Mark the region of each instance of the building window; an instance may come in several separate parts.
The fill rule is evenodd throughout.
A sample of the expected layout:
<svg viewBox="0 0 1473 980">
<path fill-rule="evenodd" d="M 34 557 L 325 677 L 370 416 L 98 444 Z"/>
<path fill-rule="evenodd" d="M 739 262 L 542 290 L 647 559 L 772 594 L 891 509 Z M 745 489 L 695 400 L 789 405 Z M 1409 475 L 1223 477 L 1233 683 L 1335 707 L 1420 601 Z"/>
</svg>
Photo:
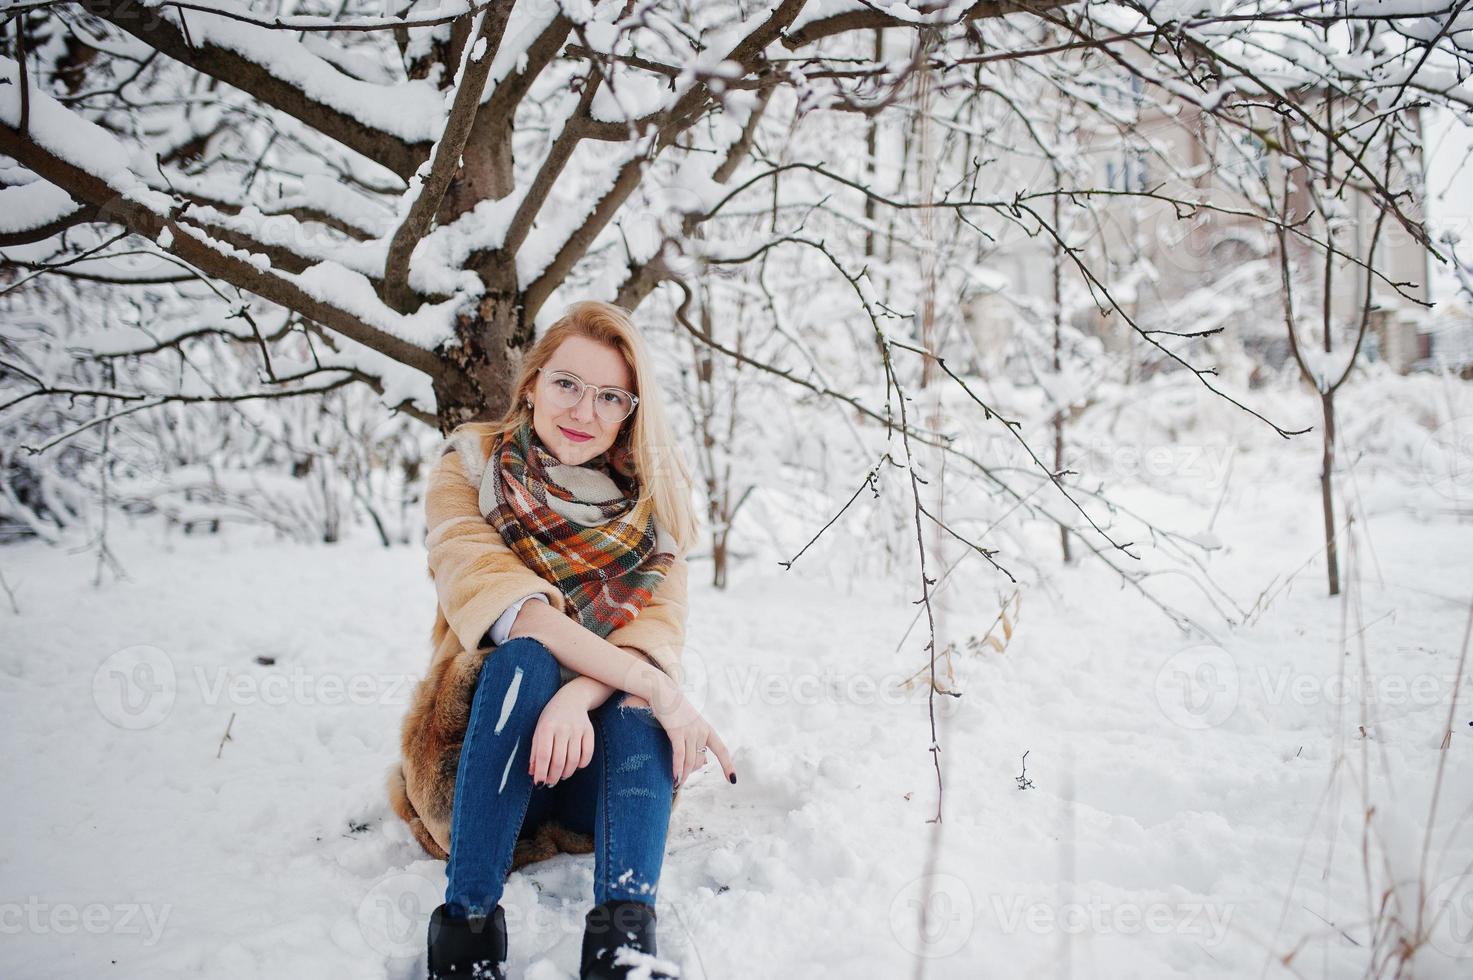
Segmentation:
<svg viewBox="0 0 1473 980">
<path fill-rule="evenodd" d="M 1117 155 L 1105 160 L 1105 174 L 1106 186 L 1112 190 L 1142 192 L 1146 190 L 1148 183 L 1148 172 L 1145 151 L 1126 147 Z"/>
<path fill-rule="evenodd" d="M 1256 172 L 1259 177 L 1268 177 L 1268 158 L 1264 141 L 1256 135 L 1247 131 L 1239 130 L 1234 132 L 1225 151 L 1226 159 L 1219 161 L 1220 169 L 1227 174 L 1235 177 L 1244 178 L 1252 176 Z"/>
</svg>

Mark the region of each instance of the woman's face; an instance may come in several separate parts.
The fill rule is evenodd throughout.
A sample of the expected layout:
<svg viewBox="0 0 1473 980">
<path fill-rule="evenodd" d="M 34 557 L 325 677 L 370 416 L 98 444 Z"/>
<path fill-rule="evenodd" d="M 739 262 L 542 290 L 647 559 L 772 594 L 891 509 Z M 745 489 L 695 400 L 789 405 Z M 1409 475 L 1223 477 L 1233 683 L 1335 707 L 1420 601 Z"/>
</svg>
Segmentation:
<svg viewBox="0 0 1473 980">
<path fill-rule="evenodd" d="M 624 359 L 617 350 L 585 337 L 574 335 L 561 343 L 535 381 L 532 393 L 534 430 L 543 444 L 565 465 L 580 465 L 608 450 L 614 443 L 624 422 L 608 423 L 595 412 L 593 386 L 616 386 L 633 394 L 633 379 Z M 570 372 L 587 384 L 580 400 L 571 407 L 563 408 L 554 402 L 552 374 L 558 371 Z"/>
</svg>

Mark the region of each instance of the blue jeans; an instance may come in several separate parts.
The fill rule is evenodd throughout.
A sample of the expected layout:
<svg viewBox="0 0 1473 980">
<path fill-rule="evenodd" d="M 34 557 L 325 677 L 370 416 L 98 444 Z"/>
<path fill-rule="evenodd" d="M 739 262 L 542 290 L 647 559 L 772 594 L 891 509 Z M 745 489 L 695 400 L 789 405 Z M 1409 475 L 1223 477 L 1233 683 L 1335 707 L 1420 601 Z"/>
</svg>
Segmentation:
<svg viewBox="0 0 1473 980">
<path fill-rule="evenodd" d="M 529 771 L 532 740 L 542 711 L 561 686 L 558 662 L 539 639 L 519 636 L 494 649 L 485 659 L 478 680 L 459 761 L 453 798 L 446 903 L 451 916 L 488 915 L 500 900 L 518 836 L 529 836 L 548 819 L 595 839 L 594 902 L 624 899 L 654 904 L 664 854 L 673 797 L 673 751 L 669 738 L 650 708 L 623 706 L 625 692 L 617 691 L 590 713 L 596 744 L 590 764 L 552 787 L 534 786 Z"/>
</svg>

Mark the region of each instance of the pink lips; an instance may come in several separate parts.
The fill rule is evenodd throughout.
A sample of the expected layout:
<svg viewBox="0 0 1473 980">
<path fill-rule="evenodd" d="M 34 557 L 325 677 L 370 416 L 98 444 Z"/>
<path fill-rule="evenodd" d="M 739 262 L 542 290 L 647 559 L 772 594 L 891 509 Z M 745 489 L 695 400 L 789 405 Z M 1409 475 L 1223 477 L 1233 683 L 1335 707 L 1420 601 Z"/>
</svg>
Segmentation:
<svg viewBox="0 0 1473 980">
<path fill-rule="evenodd" d="M 559 426 L 560 431 L 568 438 L 576 442 L 581 442 L 590 440 L 594 436 L 588 435 L 580 434 L 572 430 Z"/>
</svg>

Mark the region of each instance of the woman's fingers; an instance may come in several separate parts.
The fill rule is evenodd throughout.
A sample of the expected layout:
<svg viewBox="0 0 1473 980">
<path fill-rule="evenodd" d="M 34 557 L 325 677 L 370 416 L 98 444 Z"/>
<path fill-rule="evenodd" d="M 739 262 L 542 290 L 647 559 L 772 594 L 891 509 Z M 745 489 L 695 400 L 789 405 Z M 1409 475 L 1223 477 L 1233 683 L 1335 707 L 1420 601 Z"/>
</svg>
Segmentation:
<svg viewBox="0 0 1473 980">
<path fill-rule="evenodd" d="M 673 776 L 674 784 L 677 788 L 681 783 L 686 751 L 685 746 L 685 740 L 682 736 L 672 739 L 673 767 Z"/>
<path fill-rule="evenodd" d="M 707 743 L 715 754 L 729 783 L 734 781 L 734 766 L 728 748 L 714 729 L 708 733 Z"/>
<path fill-rule="evenodd" d="M 574 775 L 577 770 L 590 764 L 595 749 L 594 735 L 591 725 L 582 730 L 574 729 L 560 730 L 551 725 L 539 726 L 533 740 L 529 765 L 529 772 L 535 783 L 547 786 L 552 786 Z"/>
<path fill-rule="evenodd" d="M 676 788 L 683 785 L 692 773 L 704 766 L 709 759 L 703 750 L 708 746 L 715 755 L 728 782 L 735 782 L 734 764 L 729 749 L 716 731 L 707 724 L 699 724 L 691 726 L 684 726 L 671 734 L 673 775 Z"/>
<path fill-rule="evenodd" d="M 550 755 L 550 761 L 547 771 L 547 784 L 552 785 L 557 782 L 565 768 L 568 738 L 565 732 L 556 732 L 553 738 L 553 745 Z"/>
<path fill-rule="evenodd" d="M 529 773 L 535 784 L 542 781 L 545 777 L 547 760 L 549 753 L 549 733 L 540 723 L 534 734 L 531 748 L 529 766 Z"/>
<path fill-rule="evenodd" d="M 550 727 L 546 736 L 534 759 L 533 779 L 535 784 L 546 785 L 550 778 L 552 759 L 556 745 L 555 736 Z"/>
<path fill-rule="evenodd" d="M 581 747 L 582 751 L 578 763 L 578 768 L 582 768 L 588 766 L 591 762 L 594 753 L 595 743 L 595 736 L 591 726 L 584 734 Z"/>
<path fill-rule="evenodd" d="M 687 769 L 685 779 L 688 780 L 690 776 L 704 765 L 705 759 L 701 753 L 705 737 L 697 730 L 692 732 L 687 745 Z"/>
<path fill-rule="evenodd" d="M 580 767 L 580 760 L 583 753 L 583 743 L 585 739 L 583 732 L 574 732 L 569 739 L 566 761 L 559 781 L 571 777 Z"/>
<path fill-rule="evenodd" d="M 680 776 L 679 782 L 683 785 L 693 773 L 704 765 L 705 760 L 701 753 L 704 741 L 701 729 L 707 726 L 692 726 L 684 732 L 683 740 L 685 749 L 684 756 L 684 766 Z"/>
<path fill-rule="evenodd" d="M 677 743 L 672 743 L 674 749 L 675 771 L 674 783 L 677 788 L 685 783 L 687 772 L 686 768 L 689 751 L 689 741 L 687 733 L 683 731 L 680 736 Z"/>
</svg>

